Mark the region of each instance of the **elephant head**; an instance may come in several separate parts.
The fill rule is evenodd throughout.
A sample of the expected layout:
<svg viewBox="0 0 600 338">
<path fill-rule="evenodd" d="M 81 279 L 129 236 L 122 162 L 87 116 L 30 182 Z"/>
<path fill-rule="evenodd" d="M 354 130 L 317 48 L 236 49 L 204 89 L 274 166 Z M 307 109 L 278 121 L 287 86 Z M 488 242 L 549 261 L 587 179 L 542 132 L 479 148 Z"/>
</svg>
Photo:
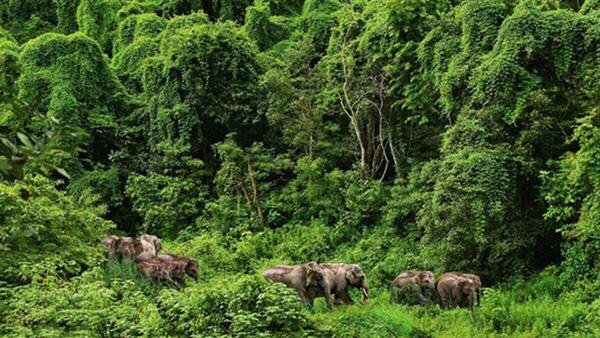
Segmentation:
<svg viewBox="0 0 600 338">
<path fill-rule="evenodd" d="M 461 292 L 464 298 L 462 300 L 461 304 L 457 304 L 460 306 L 465 306 L 469 308 L 469 309 L 473 309 L 474 302 L 477 296 L 477 286 L 472 280 L 468 279 L 462 279 L 458 282 L 457 286 Z"/>
<path fill-rule="evenodd" d="M 427 288 L 433 291 L 435 290 L 435 279 L 433 273 L 430 271 L 420 271 L 419 273 L 415 275 L 415 281 L 418 285 L 422 287 Z"/>
<path fill-rule="evenodd" d="M 349 264 L 345 273 L 345 278 L 349 284 L 360 289 L 363 295 L 363 303 L 367 301 L 368 297 L 368 285 L 366 275 L 360 265 L 356 264 Z"/>
<path fill-rule="evenodd" d="M 305 272 L 305 287 L 318 286 L 320 285 L 323 278 L 323 270 L 321 266 L 317 263 L 313 261 L 304 264 Z"/>
<path fill-rule="evenodd" d="M 190 258 L 186 263 L 185 267 L 185 271 L 187 275 L 188 275 L 196 280 L 198 280 L 199 276 L 199 265 L 197 260 Z"/>
</svg>

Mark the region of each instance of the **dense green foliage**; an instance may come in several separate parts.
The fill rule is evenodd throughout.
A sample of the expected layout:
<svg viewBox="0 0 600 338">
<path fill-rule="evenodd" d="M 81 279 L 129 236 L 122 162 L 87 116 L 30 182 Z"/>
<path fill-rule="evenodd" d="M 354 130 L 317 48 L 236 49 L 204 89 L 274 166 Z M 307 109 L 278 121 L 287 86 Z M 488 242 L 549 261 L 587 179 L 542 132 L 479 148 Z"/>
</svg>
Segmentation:
<svg viewBox="0 0 600 338">
<path fill-rule="evenodd" d="M 0 336 L 315 336 L 319 337 L 458 336 L 600 337 L 600 1 L 533 0 L 79 0 L 0 0 L 0 270 Z M 303 308 L 292 290 L 264 281 L 259 272 L 271 265 L 311 261 L 359 263 L 366 271 L 373 297 L 369 304 L 327 310 L 321 300 L 312 308 Z M 105 261 L 100 239 L 110 233 L 136 235 L 146 231 L 164 238 L 165 251 L 189 255 L 200 261 L 200 280 L 179 291 L 143 280 L 133 265 Z M 486 295 L 475 312 L 391 304 L 387 285 L 399 272 L 411 269 L 473 272 L 482 276 Z"/>
</svg>

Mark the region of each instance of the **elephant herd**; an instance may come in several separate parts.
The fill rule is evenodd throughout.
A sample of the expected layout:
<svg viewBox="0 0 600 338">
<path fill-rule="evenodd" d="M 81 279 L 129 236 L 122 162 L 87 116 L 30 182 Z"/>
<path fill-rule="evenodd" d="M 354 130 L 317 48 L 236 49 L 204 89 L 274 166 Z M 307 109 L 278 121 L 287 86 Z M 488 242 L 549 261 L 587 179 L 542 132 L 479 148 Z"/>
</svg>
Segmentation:
<svg viewBox="0 0 600 338">
<path fill-rule="evenodd" d="M 187 275 L 197 280 L 199 275 L 199 265 L 197 260 L 189 257 L 172 254 L 158 254 L 162 247 L 161 241 L 157 236 L 145 234 L 136 238 L 126 237 L 121 237 L 113 235 L 108 236 L 100 242 L 107 248 L 107 258 L 122 261 L 133 261 L 137 264 L 137 268 L 144 277 L 152 281 L 163 281 L 179 288 L 183 287 L 185 275 Z"/>
<path fill-rule="evenodd" d="M 396 294 L 396 301 L 401 301 L 401 295 L 410 295 L 415 296 L 422 305 L 427 301 L 423 291 L 429 290 L 429 294 L 433 302 L 439 301 L 440 306 L 445 309 L 454 306 L 464 307 L 472 309 L 476 302 L 479 306 L 482 285 L 480 277 L 476 275 L 456 272 L 450 272 L 442 274 L 436 281 L 434 274 L 430 271 L 408 271 L 399 274 L 389 285 Z"/>
<path fill-rule="evenodd" d="M 280 282 L 296 290 L 303 303 L 312 304 L 315 298 L 324 297 L 329 308 L 340 304 L 349 305 L 354 303 L 349 292 L 350 287 L 360 290 L 363 296 L 362 303 L 367 302 L 369 295 L 369 289 L 365 273 L 359 264 L 326 264 L 312 261 L 301 265 L 277 265 L 269 268 L 262 273 L 264 277 L 274 282 Z M 109 235 L 100 242 L 107 248 L 107 257 L 114 260 L 135 262 L 140 273 L 148 280 L 166 282 L 178 288 L 183 287 L 186 274 L 197 280 L 199 276 L 199 265 L 197 260 L 193 258 L 174 254 L 158 254 L 162 247 L 161 241 L 157 236 L 145 234 L 135 238 Z M 443 309 L 453 306 L 465 307 L 472 309 L 475 303 L 479 304 L 481 293 L 481 280 L 477 275 L 454 272 L 445 273 L 436 279 L 431 271 L 406 271 L 395 277 L 390 286 L 397 301 L 401 301 L 401 295 L 409 295 L 415 297 L 423 306 L 428 299 L 423 293 L 428 293 L 432 301 L 440 304 Z"/>
<path fill-rule="evenodd" d="M 368 298 L 368 286 L 366 276 L 362 268 L 357 264 L 322 264 L 312 261 L 301 265 L 279 265 L 269 268 L 263 272 L 263 276 L 271 281 L 283 283 L 289 287 L 295 289 L 304 304 L 312 304 L 315 298 L 324 297 L 329 308 L 334 304 L 352 305 L 353 301 L 349 294 L 349 287 L 353 287 L 362 291 L 364 304 Z M 400 274 L 391 282 L 390 286 L 397 296 L 403 293 L 415 296 L 421 304 L 425 305 L 426 299 L 424 291 L 428 290 L 432 301 L 437 302 L 445 309 L 453 306 L 466 307 L 472 310 L 476 300 L 478 306 L 481 293 L 481 280 L 477 275 L 454 272 L 444 273 L 436 280 L 432 271 L 407 271 Z M 400 297 L 396 296 L 396 301 L 401 301 Z"/>
</svg>

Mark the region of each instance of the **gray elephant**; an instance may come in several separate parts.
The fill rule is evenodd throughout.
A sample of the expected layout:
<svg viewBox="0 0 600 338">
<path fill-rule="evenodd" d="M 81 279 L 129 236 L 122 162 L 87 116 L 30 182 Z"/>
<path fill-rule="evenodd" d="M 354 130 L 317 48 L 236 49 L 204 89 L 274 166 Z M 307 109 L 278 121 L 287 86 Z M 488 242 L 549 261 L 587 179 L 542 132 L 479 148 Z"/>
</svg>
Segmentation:
<svg viewBox="0 0 600 338">
<path fill-rule="evenodd" d="M 152 281 L 164 281 L 178 288 L 183 288 L 185 281 L 185 276 L 187 275 L 197 280 L 199 276 L 199 266 L 198 261 L 192 258 L 188 257 L 170 254 L 164 254 L 142 261 L 137 264 L 139 270 L 143 276 Z"/>
<path fill-rule="evenodd" d="M 443 309 L 449 308 L 451 306 L 468 307 L 472 311 L 477 292 L 477 286 L 472 280 L 460 275 L 456 273 L 446 273 L 439 278 L 436 282 L 436 286 L 440 301 L 440 304 Z"/>
<path fill-rule="evenodd" d="M 158 254 L 162 247 L 160 238 L 153 235 L 144 234 L 135 239 L 128 237 L 122 237 L 111 235 L 104 238 L 101 242 L 107 249 L 107 257 L 110 259 L 117 259 L 121 261 L 130 260 L 134 260 L 138 262 L 153 258 Z"/>
<path fill-rule="evenodd" d="M 407 292 L 415 296 L 421 305 L 425 305 L 426 299 L 423 293 L 424 290 L 429 290 L 432 298 L 434 298 L 436 294 L 435 287 L 435 280 L 433 272 L 429 271 L 407 271 L 400 274 L 390 283 L 391 291 L 396 301 L 400 302 L 403 291 Z"/>
<path fill-rule="evenodd" d="M 466 278 L 470 280 L 475 284 L 476 290 L 476 301 L 478 307 L 480 304 L 481 291 L 482 283 L 480 278 L 478 275 L 465 273 L 455 272 L 449 272 L 448 275 L 452 274 L 460 276 Z"/>
<path fill-rule="evenodd" d="M 317 262 L 310 262 L 300 265 L 280 265 L 274 266 L 264 271 L 262 275 L 271 281 L 283 283 L 289 287 L 295 289 L 304 304 L 312 305 L 315 298 L 320 297 L 325 297 L 328 307 L 332 308 L 333 299 L 332 299 L 330 282 L 333 278 L 330 272 L 324 270 Z"/>
<path fill-rule="evenodd" d="M 362 303 L 365 303 L 368 299 L 368 285 L 366 275 L 360 265 L 356 264 L 347 264 L 339 263 L 337 264 L 323 264 L 319 265 L 325 270 L 325 278 L 329 278 L 329 283 L 331 287 L 331 292 L 335 298 L 335 304 L 339 304 L 352 305 L 354 302 L 349 294 L 349 287 L 351 286 L 361 290 L 363 297 Z M 309 291 L 310 294 L 320 295 L 318 289 L 310 288 Z"/>
</svg>

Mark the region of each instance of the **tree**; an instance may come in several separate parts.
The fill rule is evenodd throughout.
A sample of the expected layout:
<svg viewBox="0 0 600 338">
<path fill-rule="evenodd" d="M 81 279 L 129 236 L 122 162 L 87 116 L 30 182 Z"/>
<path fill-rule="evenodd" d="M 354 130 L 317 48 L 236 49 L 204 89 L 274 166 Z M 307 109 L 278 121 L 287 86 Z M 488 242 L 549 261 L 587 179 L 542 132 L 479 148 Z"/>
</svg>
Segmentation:
<svg viewBox="0 0 600 338">
<path fill-rule="evenodd" d="M 41 138 L 43 134 L 51 133 L 53 140 L 48 146 L 61 149 L 87 150 L 85 157 L 97 161 L 106 161 L 115 142 L 112 136 L 116 127 L 117 112 L 125 114 L 126 110 L 121 92 L 121 87 L 108 66 L 108 61 L 95 41 L 80 33 L 69 35 L 47 33 L 25 44 L 19 56 L 20 74 L 17 84 L 21 97 L 28 105 L 30 111 L 38 111 L 49 119 L 36 120 L 32 115 L 29 125 L 36 138 Z M 63 160 L 58 157 L 55 164 L 71 172 L 76 172 L 82 169 L 82 164 L 77 159 Z M 71 133 L 71 128 L 81 129 L 86 133 Z"/>
<path fill-rule="evenodd" d="M 262 120 L 258 104 L 263 94 L 259 82 L 261 70 L 257 62 L 255 47 L 247 37 L 239 33 L 232 23 L 202 23 L 173 19 L 166 28 L 166 33 L 162 36 L 160 53 L 148 60 L 144 68 L 143 81 L 144 99 L 147 103 L 149 129 L 147 134 L 151 151 L 158 151 L 161 147 L 184 146 L 192 157 L 202 160 L 210 171 L 215 167 L 211 145 L 224 139 L 225 131 L 236 131 L 240 140 L 245 143 L 252 139 L 261 125 Z"/>
</svg>

